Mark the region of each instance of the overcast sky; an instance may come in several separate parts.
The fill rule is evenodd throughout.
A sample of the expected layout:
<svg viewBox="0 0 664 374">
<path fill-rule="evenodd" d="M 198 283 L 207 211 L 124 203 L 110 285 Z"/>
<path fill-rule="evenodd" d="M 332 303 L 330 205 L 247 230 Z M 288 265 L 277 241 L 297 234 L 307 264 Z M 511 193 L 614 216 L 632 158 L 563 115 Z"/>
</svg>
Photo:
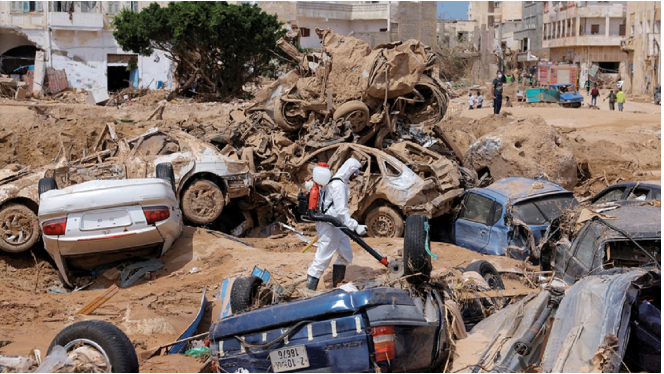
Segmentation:
<svg viewBox="0 0 664 374">
<path fill-rule="evenodd" d="M 469 1 L 437 1 L 437 11 L 439 19 L 467 20 L 467 13 Z"/>
</svg>

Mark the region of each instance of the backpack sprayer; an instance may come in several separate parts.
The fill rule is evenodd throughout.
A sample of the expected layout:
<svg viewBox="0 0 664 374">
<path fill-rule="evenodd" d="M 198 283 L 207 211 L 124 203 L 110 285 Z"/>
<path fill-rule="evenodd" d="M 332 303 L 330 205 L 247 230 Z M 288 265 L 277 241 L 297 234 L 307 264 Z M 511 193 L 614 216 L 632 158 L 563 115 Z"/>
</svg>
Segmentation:
<svg viewBox="0 0 664 374">
<path fill-rule="evenodd" d="M 384 266 L 388 264 L 387 258 L 372 248 L 355 232 L 347 227 L 337 218 L 320 211 L 320 206 L 323 202 L 320 199 L 320 190 L 330 182 L 331 174 L 328 163 L 320 162 L 314 167 L 313 174 L 313 181 L 307 180 L 305 184 L 305 189 L 298 193 L 298 213 L 305 219 L 309 219 L 316 222 L 326 222 L 338 228 L 359 245 Z"/>
</svg>

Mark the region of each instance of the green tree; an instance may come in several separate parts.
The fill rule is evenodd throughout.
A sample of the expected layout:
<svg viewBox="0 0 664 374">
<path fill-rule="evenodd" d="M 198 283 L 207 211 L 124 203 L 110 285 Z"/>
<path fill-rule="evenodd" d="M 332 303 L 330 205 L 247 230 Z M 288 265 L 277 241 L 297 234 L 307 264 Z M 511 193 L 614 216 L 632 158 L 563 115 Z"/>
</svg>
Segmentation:
<svg viewBox="0 0 664 374">
<path fill-rule="evenodd" d="M 189 87 L 196 81 L 197 92 L 213 93 L 215 97 L 220 98 L 241 94 L 243 85 L 259 78 L 264 70 L 273 70 L 275 64 L 283 54 L 275 51 L 276 41 L 286 33 L 276 16 L 265 13 L 258 6 L 245 3 L 238 5 L 231 5 L 225 2 L 171 2 L 164 9 L 154 2 L 137 14 L 125 8 L 113 19 L 114 37 L 123 50 L 149 56 L 156 49 L 165 51 L 170 59 L 177 63 L 175 78 L 179 86 L 178 91 Z"/>
</svg>

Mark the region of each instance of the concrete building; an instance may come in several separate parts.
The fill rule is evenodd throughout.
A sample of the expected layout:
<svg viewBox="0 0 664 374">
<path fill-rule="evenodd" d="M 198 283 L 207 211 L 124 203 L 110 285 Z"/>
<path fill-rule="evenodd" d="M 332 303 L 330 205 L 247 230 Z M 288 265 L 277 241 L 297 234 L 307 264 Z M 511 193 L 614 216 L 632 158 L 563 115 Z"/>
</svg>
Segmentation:
<svg viewBox="0 0 664 374">
<path fill-rule="evenodd" d="M 65 70 L 69 87 L 91 90 L 102 86 L 109 90 L 116 90 L 129 86 L 130 82 L 135 86 L 154 88 L 161 86 L 168 88 L 172 87 L 171 61 L 165 57 L 165 52 L 157 51 L 151 56 L 145 57 L 123 51 L 117 44 L 112 34 L 111 19 L 124 7 L 137 11 L 149 5 L 149 2 L 121 1 L 88 2 L 84 1 L 12 1 L 0 3 L 0 69 L 8 74 L 25 73 L 26 69 L 20 66 L 34 66 L 34 91 L 40 91 L 45 69 L 49 67 L 58 70 Z M 135 66 L 133 70 L 128 70 L 128 65 Z"/>
<path fill-rule="evenodd" d="M 342 35 L 351 35 L 365 41 L 372 47 L 382 44 L 400 40 L 417 39 L 430 46 L 435 46 L 437 41 L 436 32 L 436 2 L 411 2 L 379 1 L 327 3 L 308 1 L 292 1 L 280 2 L 262 1 L 257 4 L 268 13 L 277 15 L 279 20 L 283 22 L 287 28 L 298 28 L 300 32 L 300 44 L 302 48 L 317 49 L 321 47 L 320 41 L 314 30 L 317 27 L 322 29 L 329 28 Z"/>
<path fill-rule="evenodd" d="M 441 47 L 456 49 L 457 48 L 473 50 L 477 50 L 478 46 L 474 44 L 474 34 L 477 28 L 477 22 L 473 20 L 439 20 L 437 26 L 438 40 L 438 46 Z"/>
<path fill-rule="evenodd" d="M 661 1 L 636 1 L 627 3 L 626 38 L 621 41 L 621 50 L 627 55 L 628 65 L 628 70 L 624 80 L 623 89 L 629 93 L 652 95 L 656 87 L 661 84 Z"/>
<path fill-rule="evenodd" d="M 514 32 L 513 37 L 518 43 L 517 61 L 520 68 L 525 68 L 537 64 L 540 59 L 548 59 L 549 55 L 548 49 L 542 47 L 542 36 L 543 14 L 544 2 L 540 1 L 525 1 L 521 3 L 522 7 L 522 16 L 520 29 Z"/>
<path fill-rule="evenodd" d="M 580 68 L 579 81 L 581 86 L 590 77 L 591 81 L 595 80 L 598 73 L 607 78 L 622 79 L 627 76 L 627 55 L 621 51 L 620 44 L 625 35 L 626 1 L 579 1 L 575 2 L 549 1 L 543 5 L 542 46 L 550 50 L 550 61 L 577 63 Z"/>
</svg>

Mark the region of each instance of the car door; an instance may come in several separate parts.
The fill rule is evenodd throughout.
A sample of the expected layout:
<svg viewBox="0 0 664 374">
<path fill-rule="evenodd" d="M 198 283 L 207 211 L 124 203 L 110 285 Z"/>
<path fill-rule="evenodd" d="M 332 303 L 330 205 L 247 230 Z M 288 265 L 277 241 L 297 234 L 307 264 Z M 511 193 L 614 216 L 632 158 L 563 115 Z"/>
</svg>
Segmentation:
<svg viewBox="0 0 664 374">
<path fill-rule="evenodd" d="M 491 226 L 488 223 L 491 216 L 494 199 L 472 192 L 468 192 L 464 198 L 461 209 L 454 225 L 454 232 L 455 244 L 472 250 L 480 253 L 489 243 Z"/>
</svg>

